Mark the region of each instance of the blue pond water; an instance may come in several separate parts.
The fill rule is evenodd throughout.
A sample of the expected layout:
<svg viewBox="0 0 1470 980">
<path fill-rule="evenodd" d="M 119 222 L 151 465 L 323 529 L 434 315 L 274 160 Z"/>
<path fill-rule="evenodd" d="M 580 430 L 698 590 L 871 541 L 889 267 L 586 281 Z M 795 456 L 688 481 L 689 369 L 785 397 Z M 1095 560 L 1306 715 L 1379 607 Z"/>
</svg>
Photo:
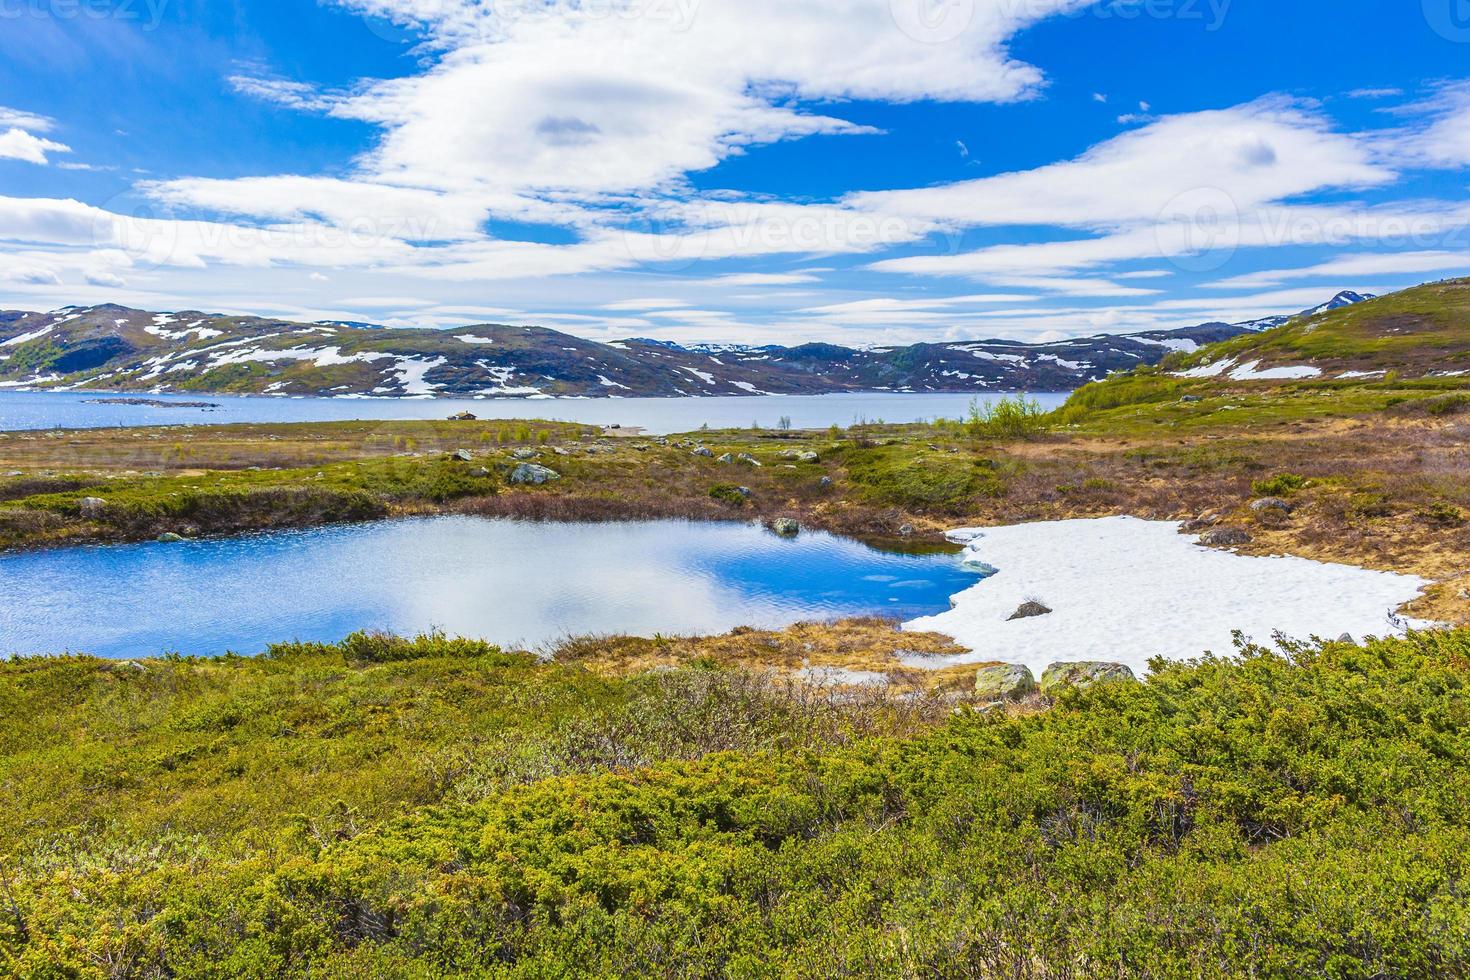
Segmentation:
<svg viewBox="0 0 1470 980">
<path fill-rule="evenodd" d="M 747 427 L 753 422 L 772 428 L 785 416 L 798 428 L 822 428 L 864 421 L 909 422 L 964 417 L 974 396 L 967 394 L 900 394 L 868 393 L 807 396 L 593 399 L 378 399 L 237 397 L 207 394 L 139 396 L 165 403 L 166 407 L 117 403 L 115 399 L 128 397 L 95 392 L 78 393 L 0 391 L 0 430 L 204 424 L 439 419 L 467 409 L 482 418 L 546 420 L 636 426 L 660 434 L 692 431 L 706 424 L 713 428 Z M 1040 394 L 1034 397 L 1049 409 L 1066 400 L 1066 394 Z M 188 402 L 209 402 L 212 408 L 182 407 Z M 981 400 L 998 400 L 1005 392 L 981 395 Z"/>
<path fill-rule="evenodd" d="M 754 525 L 671 522 L 548 524 L 439 517 L 186 543 L 77 548 L 0 557 L 0 654 L 75 653 L 120 657 L 183 654 L 259 653 L 270 643 L 289 640 L 335 640 L 362 628 L 412 633 L 438 627 L 449 633 L 534 648 L 567 636 L 603 633 L 678 634 L 723 632 L 739 625 L 780 626 L 803 620 L 870 614 L 909 618 L 947 610 L 950 598 L 978 580 L 954 555 L 911 556 L 884 552 L 848 539 L 813 532 L 785 541 Z"/>
</svg>

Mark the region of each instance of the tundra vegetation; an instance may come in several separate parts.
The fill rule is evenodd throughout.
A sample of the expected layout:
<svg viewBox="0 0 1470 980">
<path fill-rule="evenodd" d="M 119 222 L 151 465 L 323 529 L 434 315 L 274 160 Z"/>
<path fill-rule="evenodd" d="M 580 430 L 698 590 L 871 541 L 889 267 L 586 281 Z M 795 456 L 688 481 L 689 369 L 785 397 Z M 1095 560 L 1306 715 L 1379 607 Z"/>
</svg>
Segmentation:
<svg viewBox="0 0 1470 980">
<path fill-rule="evenodd" d="M 1455 628 L 1367 642 L 1295 642 L 1155 668 L 1147 680 L 1022 693 L 1006 704 L 973 704 L 976 669 L 906 676 L 898 655 L 954 653 L 947 641 L 858 620 L 707 638 L 586 637 L 539 656 L 438 635 L 275 646 L 265 657 L 107 662 L 77 655 L 0 663 L 0 973 L 34 977 L 609 976 L 1417 977 L 1470 975 L 1470 630 Z M 965 419 L 798 430 L 731 430 L 661 438 L 550 423 L 364 423 L 0 434 L 0 543 L 7 549 L 446 512 L 538 519 L 798 519 L 805 525 L 931 545 L 946 527 L 1127 513 L 1241 532 L 1243 552 L 1294 554 L 1422 574 L 1438 583 L 1407 611 L 1462 626 L 1470 621 L 1470 475 L 1461 360 L 1470 359 L 1470 286 L 1450 282 L 1188 354 L 1084 388 L 1055 414 L 1018 401 L 980 405 Z M 880 670 L 889 683 L 855 690 L 802 683 L 798 669 Z M 1317 376 L 1270 380 L 1200 372 L 1219 363 L 1316 367 Z M 510 483 L 513 468 L 529 460 L 562 477 L 535 487 Z M 1434 356 L 1408 355 L 1400 337 L 1418 331 Z"/>
<path fill-rule="evenodd" d="M 1149 680 L 1064 691 L 1045 710 L 953 711 L 936 698 L 846 697 L 698 657 L 675 669 L 626 675 L 588 670 L 575 655 L 544 660 L 463 640 L 359 636 L 337 645 L 286 645 L 263 657 L 114 663 L 79 657 L 0 664 L 0 771 L 9 810 L 1 831 L 0 968 L 10 975 L 43 977 L 520 976 L 1458 976 L 1470 969 L 1470 697 L 1470 631 L 1368 643 L 1309 645 L 1157 667 Z"/>
</svg>

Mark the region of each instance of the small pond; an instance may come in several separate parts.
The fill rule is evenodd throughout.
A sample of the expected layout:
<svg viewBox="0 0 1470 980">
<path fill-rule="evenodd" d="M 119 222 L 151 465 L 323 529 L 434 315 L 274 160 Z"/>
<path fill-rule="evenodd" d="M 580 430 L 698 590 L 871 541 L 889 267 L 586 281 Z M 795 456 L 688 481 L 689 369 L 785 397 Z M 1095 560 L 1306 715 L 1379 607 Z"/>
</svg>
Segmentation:
<svg viewBox="0 0 1470 980">
<path fill-rule="evenodd" d="M 564 524 L 436 517 L 194 542 L 64 549 L 0 557 L 0 654 L 83 653 L 112 657 L 260 653 L 269 643 L 296 639 L 331 641 L 363 628 L 412 633 L 432 629 L 536 649 L 573 635 L 624 633 L 648 636 L 722 632 L 741 625 L 776 627 L 803 620 L 879 614 L 906 620 L 947 610 L 952 596 L 974 584 L 979 576 L 951 554 L 908 555 L 882 551 L 849 539 L 811 532 L 786 540 L 752 524 L 664 522 Z"/>
</svg>

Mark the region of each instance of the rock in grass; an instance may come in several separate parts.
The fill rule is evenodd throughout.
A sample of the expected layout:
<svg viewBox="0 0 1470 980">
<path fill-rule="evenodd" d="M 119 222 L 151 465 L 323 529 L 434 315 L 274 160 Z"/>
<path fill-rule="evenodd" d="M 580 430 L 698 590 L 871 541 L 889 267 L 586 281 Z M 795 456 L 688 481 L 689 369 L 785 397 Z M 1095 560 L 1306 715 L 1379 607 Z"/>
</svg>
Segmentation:
<svg viewBox="0 0 1470 980">
<path fill-rule="evenodd" d="M 816 452 L 807 451 L 799 454 L 796 458 L 798 462 L 813 464 L 817 463 L 821 460 L 819 456 Z"/>
<path fill-rule="evenodd" d="M 468 450 L 460 449 L 453 454 L 453 458 L 461 461 L 468 462 L 473 461 L 473 456 Z"/>
<path fill-rule="evenodd" d="M 1044 672 L 1041 682 L 1041 691 L 1048 695 L 1054 695 L 1067 688 L 1085 689 L 1099 683 L 1120 682 L 1137 682 L 1137 678 L 1127 666 L 1121 664 L 1105 662 L 1052 663 Z"/>
<path fill-rule="evenodd" d="M 524 463 L 515 467 L 511 472 L 509 477 L 511 484 L 526 485 L 541 485 L 561 479 L 560 474 L 555 471 L 541 465 L 529 463 Z"/>
<path fill-rule="evenodd" d="M 708 458 L 713 458 L 714 454 L 713 451 L 706 447 L 701 446 L 692 451 L 692 455 Z"/>
<path fill-rule="evenodd" d="M 771 524 L 772 530 L 779 535 L 787 537 L 793 537 L 799 535 L 801 527 L 798 521 L 790 518 L 777 518 Z"/>
<path fill-rule="evenodd" d="M 487 469 L 481 467 L 469 471 L 468 475 L 472 478 L 486 478 L 491 476 L 491 472 Z"/>
<path fill-rule="evenodd" d="M 975 686 L 975 694 L 980 700 L 995 701 L 1019 700 L 1037 691 L 1038 686 L 1034 676 L 1029 669 L 1021 665 L 1000 664 L 978 668 Z"/>
<path fill-rule="evenodd" d="M 1200 538 L 1200 543 L 1206 546 L 1224 548 L 1234 547 L 1251 543 L 1253 539 L 1250 534 L 1240 528 L 1228 527 L 1218 527 L 1205 532 Z"/>
<path fill-rule="evenodd" d="M 1027 601 L 1020 606 L 1015 613 L 1008 618 L 1009 621 L 1040 617 L 1052 614 L 1053 610 L 1038 601 Z"/>
<path fill-rule="evenodd" d="M 830 489 L 833 485 L 833 480 L 828 476 L 823 476 L 818 484 L 820 489 Z"/>
<path fill-rule="evenodd" d="M 763 465 L 749 453 L 741 453 L 736 458 L 737 461 L 746 465 L 759 468 Z"/>
<path fill-rule="evenodd" d="M 102 498 L 92 497 L 84 497 L 79 502 L 79 509 L 82 517 L 93 518 L 99 517 L 107 510 L 108 502 Z"/>
<path fill-rule="evenodd" d="M 175 532 L 164 532 L 156 539 L 158 543 L 183 543 L 189 540 L 182 535 Z"/>
<path fill-rule="evenodd" d="M 726 453 L 717 458 L 717 462 L 724 464 L 733 464 L 735 460 L 734 454 Z"/>
<path fill-rule="evenodd" d="M 537 458 L 540 455 L 538 451 L 532 449 L 523 448 L 512 451 L 512 458 L 519 460 L 529 460 Z"/>
<path fill-rule="evenodd" d="M 1290 514 L 1294 509 L 1291 503 L 1284 499 L 1277 497 L 1266 497 L 1253 501 L 1250 506 L 1251 511 L 1258 514 L 1273 512 L 1285 514 Z"/>
</svg>

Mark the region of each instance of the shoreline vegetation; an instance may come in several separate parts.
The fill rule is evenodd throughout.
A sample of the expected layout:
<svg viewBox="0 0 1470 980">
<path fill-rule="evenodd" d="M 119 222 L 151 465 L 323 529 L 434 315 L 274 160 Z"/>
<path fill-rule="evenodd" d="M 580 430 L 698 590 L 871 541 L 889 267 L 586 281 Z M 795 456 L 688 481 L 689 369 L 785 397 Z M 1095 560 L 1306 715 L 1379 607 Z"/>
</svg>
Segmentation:
<svg viewBox="0 0 1470 980">
<path fill-rule="evenodd" d="M 1189 383 L 1196 395 L 1179 395 L 1178 381 L 1144 375 L 1082 389 L 1062 408 L 1049 414 L 1021 399 L 977 404 L 971 418 L 922 424 L 871 423 L 827 430 L 744 429 L 655 438 L 567 423 L 486 421 L 302 423 L 0 433 L 0 550 L 210 536 L 439 513 L 536 520 L 589 521 L 653 519 L 796 521 L 805 526 L 870 540 L 938 544 L 951 528 L 1125 515 L 1185 522 L 1191 531 L 1235 530 L 1220 540 L 1249 555 L 1278 553 L 1421 575 L 1438 583 L 1404 613 L 1423 620 L 1470 623 L 1470 490 L 1457 475 L 1464 470 L 1456 378 L 1423 381 L 1295 382 L 1254 390 L 1211 390 L 1209 381 Z M 539 484 L 516 482 L 526 466 L 549 469 L 557 476 Z"/>
<path fill-rule="evenodd" d="M 994 697 L 1015 678 L 981 663 L 932 672 L 900 668 L 958 650 L 949 639 L 869 619 L 697 637 L 582 637 L 534 655 L 467 639 L 358 634 L 340 643 L 280 643 L 261 656 L 110 661 L 75 655 L 0 662 L 0 777 L 10 816 L 0 827 L 0 973 L 35 977 L 606 976 L 1422 977 L 1470 974 L 1470 463 L 1466 435 L 1469 286 L 1452 282 L 1364 304 L 1085 387 L 1055 413 L 1012 400 L 929 425 L 868 424 L 815 432 L 785 427 L 615 439 L 596 427 L 526 422 L 324 423 L 0 434 L 0 549 L 180 537 L 429 513 L 567 520 L 675 517 L 783 522 L 928 546 L 953 528 L 1119 515 L 1174 520 L 1212 546 L 1417 574 L 1436 583 L 1404 613 L 1450 626 L 1391 639 L 1289 641 L 1186 662 L 1153 661 L 1143 682 L 1099 663 L 1079 664 Z M 1402 334 L 1417 329 L 1433 357 L 1404 357 Z M 843 683 L 852 670 L 887 675 L 878 686 Z"/>
</svg>

